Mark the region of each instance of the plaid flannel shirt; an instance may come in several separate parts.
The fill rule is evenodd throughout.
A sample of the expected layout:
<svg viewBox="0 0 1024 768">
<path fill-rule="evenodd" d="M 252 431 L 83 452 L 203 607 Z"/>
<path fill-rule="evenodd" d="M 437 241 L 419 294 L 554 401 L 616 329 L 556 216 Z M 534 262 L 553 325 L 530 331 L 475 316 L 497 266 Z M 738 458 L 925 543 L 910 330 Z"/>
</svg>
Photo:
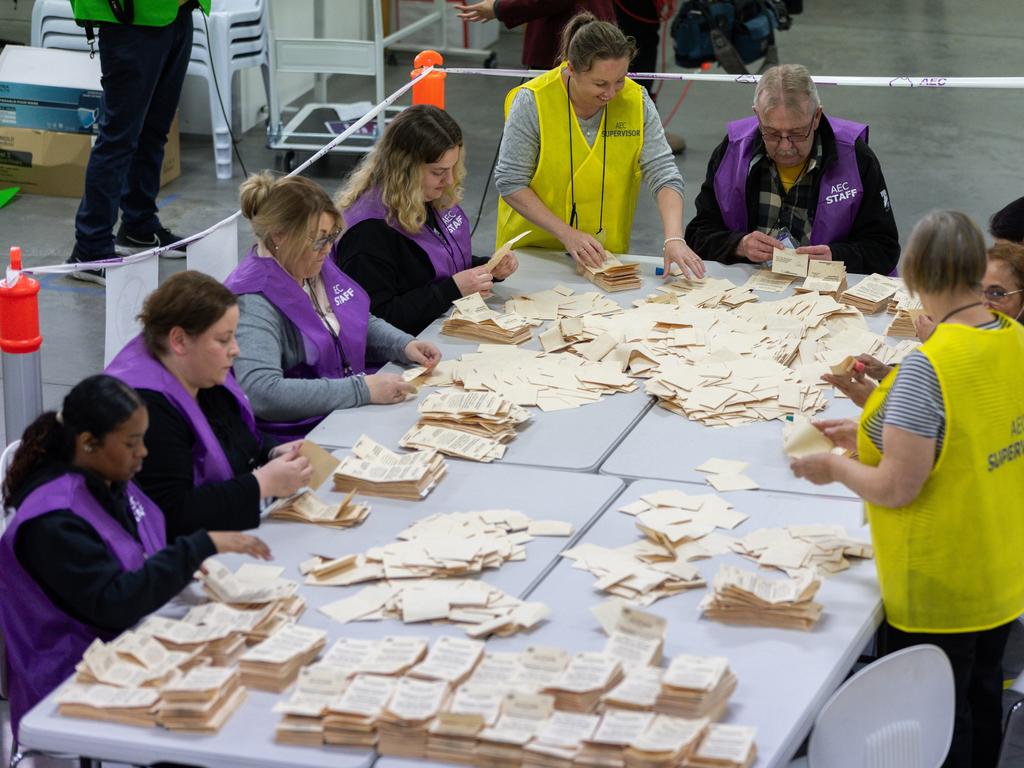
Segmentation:
<svg viewBox="0 0 1024 768">
<path fill-rule="evenodd" d="M 812 226 L 810 211 L 815 204 L 815 193 L 821 168 L 822 148 L 820 137 L 816 134 L 806 169 L 789 191 L 785 192 L 775 163 L 769 158 L 762 143 L 751 160 L 750 171 L 757 174 L 759 188 L 757 230 L 773 236 L 785 226 L 798 246 L 809 245 Z"/>
</svg>

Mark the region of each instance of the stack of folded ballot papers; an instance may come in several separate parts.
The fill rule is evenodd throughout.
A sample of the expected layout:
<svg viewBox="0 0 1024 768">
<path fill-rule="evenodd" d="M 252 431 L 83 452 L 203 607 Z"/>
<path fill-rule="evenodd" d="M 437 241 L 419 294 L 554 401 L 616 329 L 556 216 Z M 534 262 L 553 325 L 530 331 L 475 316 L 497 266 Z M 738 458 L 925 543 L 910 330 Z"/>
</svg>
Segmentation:
<svg viewBox="0 0 1024 768">
<path fill-rule="evenodd" d="M 867 314 L 874 314 L 887 307 L 890 299 L 902 286 L 902 281 L 898 278 L 893 278 L 876 273 L 865 278 L 852 288 L 845 291 L 840 297 L 840 301 L 854 307 Z"/>
<path fill-rule="evenodd" d="M 420 420 L 417 427 L 434 426 L 448 428 L 507 443 L 516 436 L 516 428 L 529 419 L 529 412 L 495 392 L 472 392 L 446 388 L 431 393 L 419 403 Z"/>
<path fill-rule="evenodd" d="M 454 307 L 451 315 L 442 322 L 441 334 L 472 340 L 494 343 L 519 345 L 531 339 L 533 326 L 540 323 L 514 313 L 501 314 L 488 308 L 480 294 L 476 293 L 453 301 Z"/>
<path fill-rule="evenodd" d="M 326 631 L 293 624 L 282 629 L 263 642 L 249 649 L 240 657 L 239 664 L 243 683 L 248 687 L 277 692 L 282 691 L 293 683 L 301 667 L 311 662 L 325 646 Z"/>
<path fill-rule="evenodd" d="M 640 275 L 640 266 L 636 263 L 623 263 L 618 257 L 606 251 L 604 261 L 600 267 L 592 267 L 581 262 L 577 263 L 577 271 L 605 292 L 614 292 L 639 289 L 642 285 Z"/>
<path fill-rule="evenodd" d="M 443 457 L 434 449 L 417 450 L 406 454 L 398 454 L 390 451 L 363 434 L 352 449 L 352 454 L 342 459 L 334 472 L 334 490 L 344 492 L 356 492 L 360 494 L 407 500 L 421 500 L 429 494 L 445 474 L 446 468 Z"/>
<path fill-rule="evenodd" d="M 723 565 L 713 581 L 713 592 L 702 600 L 700 607 L 705 617 L 727 623 L 810 630 L 817 623 L 823 609 L 822 605 L 812 601 L 821 584 L 821 579 L 814 571 L 805 571 L 795 578 L 773 580 L 730 566 Z"/>
<path fill-rule="evenodd" d="M 708 727 L 694 753 L 685 762 L 686 768 L 750 768 L 756 757 L 756 747 L 755 743 L 756 727 L 737 725 L 713 724 Z"/>
<path fill-rule="evenodd" d="M 170 730 L 210 733 L 218 731 L 245 699 L 246 691 L 241 684 L 241 677 L 238 668 L 204 666 L 194 668 L 179 679 L 161 689 L 161 704 L 158 719 L 159 724 Z"/>
<path fill-rule="evenodd" d="M 100 720 L 121 724 L 148 727 L 156 725 L 159 708 L 160 692 L 151 688 L 129 688 L 100 684 L 68 683 L 57 695 L 58 713 L 63 716 Z"/>
<path fill-rule="evenodd" d="M 391 698 L 377 718 L 378 741 L 377 749 L 381 754 L 414 759 L 426 759 L 428 728 L 446 702 L 450 694 L 449 684 L 443 680 L 425 680 L 407 676 L 399 679 Z"/>
<path fill-rule="evenodd" d="M 657 712 L 685 718 L 707 718 L 715 722 L 722 716 L 737 685 L 737 679 L 730 669 L 728 661 L 725 657 L 710 657 L 681 655 L 673 658 L 662 676 L 660 689 L 654 707 Z"/>
</svg>

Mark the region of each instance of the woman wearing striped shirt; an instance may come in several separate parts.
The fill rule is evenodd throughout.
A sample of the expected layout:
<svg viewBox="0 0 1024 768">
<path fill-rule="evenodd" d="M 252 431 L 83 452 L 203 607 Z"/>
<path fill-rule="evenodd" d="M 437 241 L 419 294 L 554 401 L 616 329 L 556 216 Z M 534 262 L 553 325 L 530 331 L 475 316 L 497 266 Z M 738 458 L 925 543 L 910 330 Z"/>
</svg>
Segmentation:
<svg viewBox="0 0 1024 768">
<path fill-rule="evenodd" d="M 886 652 L 921 643 L 933 643 L 945 651 L 953 667 L 956 691 L 956 716 L 953 741 L 945 766 L 994 767 L 1001 739 L 1001 660 L 1012 621 L 1024 611 L 1024 516 L 1009 513 L 1008 500 L 1024 498 L 1024 391 L 1019 386 L 1019 373 L 1024 363 L 1024 328 L 1002 313 L 991 311 L 981 299 L 987 260 L 982 233 L 966 215 L 944 210 L 929 215 L 916 226 L 903 257 L 900 270 L 908 288 L 938 322 L 928 340 L 885 377 L 866 399 L 860 423 L 823 421 L 817 425 L 844 448 L 857 450 L 857 458 L 822 453 L 792 462 L 793 473 L 816 484 L 841 482 L 863 498 L 871 527 L 881 592 L 886 614 L 881 641 Z"/>
</svg>

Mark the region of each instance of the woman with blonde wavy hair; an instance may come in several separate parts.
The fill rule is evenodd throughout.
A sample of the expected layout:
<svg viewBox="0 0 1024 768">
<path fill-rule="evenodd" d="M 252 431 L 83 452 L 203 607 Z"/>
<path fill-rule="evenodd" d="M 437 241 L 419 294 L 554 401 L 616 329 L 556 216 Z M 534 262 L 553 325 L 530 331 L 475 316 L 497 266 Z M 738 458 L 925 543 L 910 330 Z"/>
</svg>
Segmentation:
<svg viewBox="0 0 1024 768">
<path fill-rule="evenodd" d="M 402 330 L 415 335 L 444 313 L 457 298 L 479 292 L 487 296 L 493 280 L 508 277 L 519 265 L 511 253 L 490 272 L 482 267 L 486 260 L 472 257 L 470 223 L 460 204 L 464 174 L 462 130 L 447 112 L 431 105 L 417 105 L 404 110 L 387 127 L 382 138 L 350 178 L 336 198 L 345 222 L 345 232 L 332 254 L 338 266 L 359 283 L 369 295 L 372 313 Z"/>
</svg>

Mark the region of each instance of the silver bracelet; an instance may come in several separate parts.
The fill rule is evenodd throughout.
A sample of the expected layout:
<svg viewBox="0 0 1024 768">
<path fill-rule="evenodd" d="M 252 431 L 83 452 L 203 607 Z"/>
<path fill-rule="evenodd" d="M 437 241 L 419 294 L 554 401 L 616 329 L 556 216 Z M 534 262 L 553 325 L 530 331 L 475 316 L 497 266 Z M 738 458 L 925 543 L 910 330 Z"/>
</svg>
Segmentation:
<svg viewBox="0 0 1024 768">
<path fill-rule="evenodd" d="M 669 237 L 664 240 L 663 245 L 663 252 L 667 247 L 667 245 L 671 242 L 677 241 L 682 243 L 686 246 L 686 240 L 682 237 Z"/>
</svg>

